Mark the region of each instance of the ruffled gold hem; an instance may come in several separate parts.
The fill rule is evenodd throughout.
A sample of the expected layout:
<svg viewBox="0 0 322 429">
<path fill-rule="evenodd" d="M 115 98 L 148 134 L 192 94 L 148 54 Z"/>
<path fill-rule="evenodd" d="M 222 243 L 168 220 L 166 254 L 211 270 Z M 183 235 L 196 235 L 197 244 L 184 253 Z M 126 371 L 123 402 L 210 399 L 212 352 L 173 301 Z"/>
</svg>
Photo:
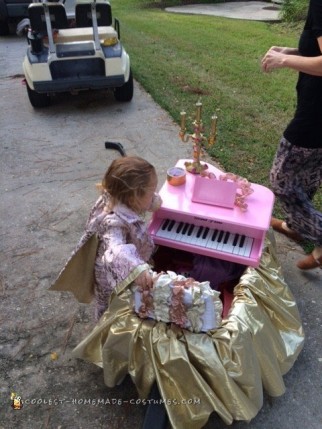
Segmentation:
<svg viewBox="0 0 322 429">
<path fill-rule="evenodd" d="M 247 268 L 234 290 L 234 298 L 229 314 L 223 321 L 220 328 L 204 333 L 193 333 L 165 323 L 139 319 L 133 312 L 131 306 L 131 293 L 128 287 L 112 296 L 109 308 L 94 329 L 73 351 L 74 356 L 94 363 L 103 368 L 104 379 L 107 386 L 112 387 L 119 383 L 127 373 L 129 373 L 141 398 L 147 398 L 153 383 L 157 381 L 158 387 L 165 404 L 172 427 L 176 429 L 198 429 L 204 426 L 212 412 L 216 412 L 226 424 L 230 424 L 235 420 L 250 420 L 258 413 L 263 403 L 263 388 L 270 396 L 279 396 L 285 392 L 283 376 L 292 366 L 303 346 L 304 335 L 296 303 L 290 290 L 285 282 L 275 253 L 272 236 L 267 240 L 259 268 Z"/>
</svg>

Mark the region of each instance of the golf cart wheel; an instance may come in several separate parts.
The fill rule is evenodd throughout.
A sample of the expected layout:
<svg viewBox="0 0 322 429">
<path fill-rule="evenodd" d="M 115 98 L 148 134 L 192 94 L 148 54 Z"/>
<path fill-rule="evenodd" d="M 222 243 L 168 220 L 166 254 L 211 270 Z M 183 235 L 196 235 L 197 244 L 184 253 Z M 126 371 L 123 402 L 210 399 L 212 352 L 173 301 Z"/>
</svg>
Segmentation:
<svg viewBox="0 0 322 429">
<path fill-rule="evenodd" d="M 28 96 L 31 104 L 34 108 L 38 108 L 47 107 L 49 104 L 50 106 L 50 97 L 46 94 L 39 93 L 31 89 L 28 84 L 27 85 L 26 83 Z"/>
<path fill-rule="evenodd" d="M 5 36 L 9 34 L 9 26 L 7 21 L 5 20 L 0 20 L 0 36 Z"/>
<path fill-rule="evenodd" d="M 127 82 L 122 86 L 114 89 L 114 96 L 117 101 L 126 102 L 131 101 L 133 97 L 133 77 L 131 69 L 130 71 L 129 78 Z"/>
<path fill-rule="evenodd" d="M 6 0 L 0 0 L 0 36 L 4 36 L 9 34 L 10 30 L 9 28 L 8 17 L 7 7 Z"/>
</svg>

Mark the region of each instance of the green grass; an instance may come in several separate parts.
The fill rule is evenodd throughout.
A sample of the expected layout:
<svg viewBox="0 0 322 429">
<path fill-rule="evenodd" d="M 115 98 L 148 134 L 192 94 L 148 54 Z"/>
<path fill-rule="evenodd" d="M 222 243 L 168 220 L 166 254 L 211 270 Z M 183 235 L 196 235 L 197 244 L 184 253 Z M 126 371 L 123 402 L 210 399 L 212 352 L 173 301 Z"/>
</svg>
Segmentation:
<svg viewBox="0 0 322 429">
<path fill-rule="evenodd" d="M 194 106 L 200 97 L 203 104 L 203 119 L 206 136 L 209 129 L 211 114 L 216 113 L 218 117 L 217 128 L 217 143 L 209 152 L 210 156 L 226 170 L 247 177 L 250 181 L 269 186 L 269 172 L 276 148 L 284 129 L 294 113 L 295 103 L 295 88 L 297 73 L 290 70 L 280 70 L 267 74 L 262 73 L 260 69 L 260 60 L 271 45 L 296 46 L 302 25 L 296 26 L 229 19 L 216 17 L 167 13 L 155 3 L 147 5 L 141 0 L 119 0 L 112 4 L 114 15 L 120 19 L 122 41 L 130 55 L 134 76 L 151 95 L 158 104 L 168 112 L 179 125 L 180 111 L 185 110 L 189 117 L 188 124 L 194 119 Z M 321 206 L 322 197 L 318 194 L 317 203 Z"/>
</svg>

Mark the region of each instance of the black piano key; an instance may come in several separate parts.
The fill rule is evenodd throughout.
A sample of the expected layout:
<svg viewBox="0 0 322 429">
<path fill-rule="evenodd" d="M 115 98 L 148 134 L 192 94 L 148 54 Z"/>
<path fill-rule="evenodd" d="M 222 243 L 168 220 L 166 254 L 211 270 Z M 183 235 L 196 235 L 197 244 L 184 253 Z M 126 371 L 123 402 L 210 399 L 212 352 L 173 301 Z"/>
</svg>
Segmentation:
<svg viewBox="0 0 322 429">
<path fill-rule="evenodd" d="M 222 241 L 224 233 L 224 231 L 220 231 L 218 238 L 217 242 L 218 241 L 220 243 Z"/>
<path fill-rule="evenodd" d="M 195 225 L 191 224 L 188 231 L 188 236 L 191 236 L 192 232 L 194 228 L 194 226 Z"/>
<path fill-rule="evenodd" d="M 236 246 L 238 242 L 240 235 L 238 234 L 236 234 L 234 239 L 233 242 L 233 246 Z"/>
<path fill-rule="evenodd" d="M 243 247 L 245 242 L 246 237 L 244 236 L 246 235 L 242 235 L 241 238 L 239 245 L 239 247 Z"/>
<path fill-rule="evenodd" d="M 203 227 L 201 226 L 200 226 L 197 233 L 196 237 L 199 238 L 200 238 L 201 235 L 203 231 Z"/>
<path fill-rule="evenodd" d="M 230 234 L 229 232 L 226 232 L 224 238 L 224 244 L 227 244 Z"/>
<path fill-rule="evenodd" d="M 167 219 L 163 222 L 161 229 L 164 230 L 166 229 L 170 221 L 171 220 Z"/>
<path fill-rule="evenodd" d="M 182 231 L 182 235 L 185 235 L 190 225 L 191 224 L 185 223 Z"/>
<path fill-rule="evenodd" d="M 209 232 L 209 228 L 207 227 L 206 226 L 205 230 L 202 235 L 202 239 L 205 239 L 207 236 Z"/>
<path fill-rule="evenodd" d="M 171 220 L 167 229 L 169 231 L 171 231 L 174 225 L 175 225 L 175 221 L 173 220 Z"/>
<path fill-rule="evenodd" d="M 216 237 L 218 233 L 218 231 L 219 230 L 215 229 L 211 238 L 211 241 L 215 241 Z"/>
<path fill-rule="evenodd" d="M 180 232 L 182 229 L 184 224 L 182 223 L 184 222 L 180 222 L 176 230 L 176 233 L 180 233 Z"/>
</svg>

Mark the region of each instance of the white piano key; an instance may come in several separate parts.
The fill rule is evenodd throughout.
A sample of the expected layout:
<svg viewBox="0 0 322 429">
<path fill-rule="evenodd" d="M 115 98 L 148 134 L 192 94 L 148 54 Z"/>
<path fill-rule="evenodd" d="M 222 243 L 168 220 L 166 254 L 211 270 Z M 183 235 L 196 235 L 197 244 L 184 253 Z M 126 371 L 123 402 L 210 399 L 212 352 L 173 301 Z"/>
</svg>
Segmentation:
<svg viewBox="0 0 322 429">
<path fill-rule="evenodd" d="M 196 245 L 202 247 L 206 247 L 209 237 L 210 236 L 212 235 L 210 230 L 209 227 L 203 227 L 201 231 L 200 232 L 200 228 L 198 228 L 194 243 Z"/>
<path fill-rule="evenodd" d="M 186 241 L 184 242 L 191 244 L 193 244 L 196 240 L 196 236 L 199 228 L 198 226 L 194 226 L 191 232 L 190 230 Z"/>
<path fill-rule="evenodd" d="M 202 235 L 201 240 L 201 245 L 202 247 L 206 247 L 207 244 L 212 235 L 213 231 L 213 230 L 208 227 L 206 227 Z"/>
<path fill-rule="evenodd" d="M 200 226 L 197 226 L 193 231 L 191 235 L 192 235 L 192 237 L 190 241 L 191 244 L 198 245 L 199 240 L 199 236 L 198 235 L 200 230 Z"/>
<path fill-rule="evenodd" d="M 230 233 L 229 238 L 226 244 L 225 245 L 225 252 L 229 253 L 233 253 L 234 246 L 233 245 L 233 244 L 236 234 Z"/>
<path fill-rule="evenodd" d="M 237 243 L 234 247 L 232 251 L 232 254 L 238 255 L 240 251 L 240 249 L 241 249 L 239 245 L 240 239 L 240 235 L 237 242 Z"/>
<path fill-rule="evenodd" d="M 220 251 L 223 249 L 224 243 L 224 237 L 225 233 L 224 231 L 220 231 L 217 239 L 218 244 L 216 249 Z"/>
<path fill-rule="evenodd" d="M 253 241 L 253 239 L 249 237 L 245 236 L 242 237 L 244 237 L 242 245 L 239 245 L 238 249 L 236 254 L 242 256 L 248 256 L 250 255 Z"/>
<path fill-rule="evenodd" d="M 215 229 L 213 231 L 212 229 L 212 234 L 211 234 L 209 239 L 206 245 L 207 248 L 212 249 L 217 249 L 218 243 L 217 238 L 219 234 L 220 231 Z"/>
<path fill-rule="evenodd" d="M 163 238 L 171 238 L 172 233 L 173 235 L 173 230 L 175 222 L 176 221 L 166 219 L 161 225 L 156 235 Z"/>
<path fill-rule="evenodd" d="M 240 247 L 241 249 L 240 243 L 242 236 L 241 234 L 236 234 L 234 241 L 235 241 L 235 244 L 232 251 L 232 254 L 238 255 L 240 251 Z"/>
<path fill-rule="evenodd" d="M 243 256 L 249 257 L 251 253 L 253 243 L 253 239 L 249 237 L 246 237 L 244 248 L 244 251 Z"/>
<path fill-rule="evenodd" d="M 244 252 L 244 248 L 246 240 L 246 236 L 245 235 L 241 235 L 239 240 L 238 242 L 236 254 L 242 256 Z"/>
<path fill-rule="evenodd" d="M 165 228 L 169 222 L 169 221 L 170 220 L 167 219 L 163 220 L 158 229 L 156 232 L 156 236 L 159 237 L 163 237 L 165 229 Z"/>
<path fill-rule="evenodd" d="M 177 241 L 177 237 L 178 235 L 177 230 L 179 226 L 180 222 L 176 221 L 172 224 L 171 230 L 170 228 L 168 238 L 174 241 Z"/>
<path fill-rule="evenodd" d="M 190 243 L 190 242 L 194 236 L 194 232 L 198 230 L 197 229 L 198 227 L 192 224 L 189 227 L 187 234 L 188 234 L 186 242 L 189 243 Z"/>
<path fill-rule="evenodd" d="M 179 221 L 175 231 L 176 237 L 176 241 L 180 241 L 182 237 L 182 233 L 184 225 L 184 222 L 180 221 Z"/>
<path fill-rule="evenodd" d="M 228 244 L 230 236 L 230 233 L 226 231 L 224 231 L 224 233 L 222 237 L 222 240 L 220 244 L 221 251 L 226 252 L 228 252 Z"/>
<path fill-rule="evenodd" d="M 181 231 L 181 233 L 179 237 L 178 235 L 178 240 L 181 242 L 186 242 L 188 236 L 188 232 L 191 225 L 190 223 L 185 222 Z"/>
</svg>

